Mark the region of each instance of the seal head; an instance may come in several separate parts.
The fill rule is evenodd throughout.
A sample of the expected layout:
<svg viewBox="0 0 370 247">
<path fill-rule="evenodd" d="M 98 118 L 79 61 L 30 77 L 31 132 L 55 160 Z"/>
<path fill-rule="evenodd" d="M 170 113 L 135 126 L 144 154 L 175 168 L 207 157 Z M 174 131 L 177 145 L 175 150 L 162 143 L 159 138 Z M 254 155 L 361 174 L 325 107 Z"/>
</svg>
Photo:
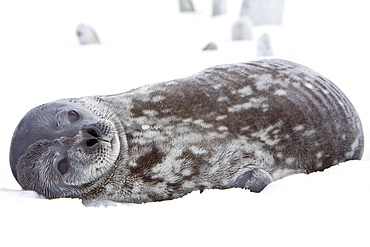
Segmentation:
<svg viewBox="0 0 370 247">
<path fill-rule="evenodd" d="M 24 190 L 33 190 L 49 198 L 67 197 L 83 193 L 85 185 L 97 180 L 114 166 L 114 162 L 118 155 L 119 145 L 114 126 L 108 121 L 103 121 L 93 112 L 72 100 L 59 100 L 36 107 L 27 113 L 18 125 L 14 133 L 10 150 L 10 164 L 14 176 Z"/>
</svg>

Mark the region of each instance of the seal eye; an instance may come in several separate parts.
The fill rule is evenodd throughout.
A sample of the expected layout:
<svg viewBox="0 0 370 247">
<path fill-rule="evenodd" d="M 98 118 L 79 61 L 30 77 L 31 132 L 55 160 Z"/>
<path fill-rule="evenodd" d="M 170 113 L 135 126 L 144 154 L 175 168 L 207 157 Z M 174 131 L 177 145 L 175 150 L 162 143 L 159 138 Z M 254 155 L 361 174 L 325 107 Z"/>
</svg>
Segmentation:
<svg viewBox="0 0 370 247">
<path fill-rule="evenodd" d="M 69 169 L 69 164 L 67 160 L 66 159 L 62 159 L 58 164 L 58 170 L 63 176 Z"/>
<path fill-rule="evenodd" d="M 73 123 L 80 119 L 80 115 L 77 111 L 73 110 L 69 110 L 71 111 L 68 111 L 67 115 L 68 119 L 71 123 Z"/>
</svg>

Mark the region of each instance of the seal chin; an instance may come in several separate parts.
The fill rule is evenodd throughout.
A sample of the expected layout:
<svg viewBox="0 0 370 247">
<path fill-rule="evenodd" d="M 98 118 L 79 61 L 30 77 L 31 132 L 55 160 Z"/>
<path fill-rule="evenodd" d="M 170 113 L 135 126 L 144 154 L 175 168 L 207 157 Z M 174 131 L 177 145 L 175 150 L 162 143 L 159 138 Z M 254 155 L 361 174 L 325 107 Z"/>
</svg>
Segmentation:
<svg viewBox="0 0 370 247">
<path fill-rule="evenodd" d="M 73 100 L 62 100 L 40 106 L 30 111 L 20 122 L 13 136 L 10 155 L 11 167 L 15 177 L 24 190 L 34 190 L 48 198 L 65 197 L 77 197 L 82 193 L 88 192 L 93 187 L 99 185 L 99 181 L 104 179 L 113 169 L 120 152 L 120 143 L 114 122 L 102 116 L 98 116 L 90 110 Z"/>
</svg>

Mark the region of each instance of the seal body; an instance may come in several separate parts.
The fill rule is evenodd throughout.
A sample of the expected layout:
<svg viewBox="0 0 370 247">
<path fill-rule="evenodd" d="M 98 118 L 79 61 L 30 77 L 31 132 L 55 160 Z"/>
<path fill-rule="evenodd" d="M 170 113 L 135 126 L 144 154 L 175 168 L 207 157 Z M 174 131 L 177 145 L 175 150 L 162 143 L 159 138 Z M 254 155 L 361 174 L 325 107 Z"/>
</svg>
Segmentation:
<svg viewBox="0 0 370 247">
<path fill-rule="evenodd" d="M 24 189 L 34 190 L 48 198 L 75 197 L 90 200 L 106 199 L 124 202 L 144 202 L 166 200 L 180 197 L 194 190 L 240 187 L 259 192 L 270 182 L 291 174 L 319 171 L 347 160 L 361 159 L 364 145 L 362 127 L 358 114 L 348 99 L 332 82 L 304 66 L 282 60 L 273 59 L 212 67 L 190 77 L 146 86 L 121 94 L 106 96 L 96 96 L 62 100 L 40 106 L 30 111 L 19 124 L 13 136 L 10 157 L 13 174 Z"/>
</svg>

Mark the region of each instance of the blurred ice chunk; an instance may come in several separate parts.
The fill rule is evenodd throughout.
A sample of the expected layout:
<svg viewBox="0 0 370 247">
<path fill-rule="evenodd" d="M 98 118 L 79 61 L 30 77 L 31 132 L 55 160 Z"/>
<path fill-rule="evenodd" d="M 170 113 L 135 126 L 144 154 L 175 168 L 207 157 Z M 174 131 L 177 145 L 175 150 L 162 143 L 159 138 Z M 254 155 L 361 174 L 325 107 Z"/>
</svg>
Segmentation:
<svg viewBox="0 0 370 247">
<path fill-rule="evenodd" d="M 191 0 L 180 0 L 180 8 L 181 12 L 194 12 L 194 6 Z"/>
<path fill-rule="evenodd" d="M 213 11 L 212 15 L 214 16 L 226 14 L 226 4 L 225 0 L 213 0 Z"/>
<path fill-rule="evenodd" d="M 80 24 L 77 28 L 76 33 L 81 45 L 91 44 L 95 44 L 100 43 L 99 39 L 96 33 L 92 27 L 88 25 L 84 24 Z"/>
<path fill-rule="evenodd" d="M 252 22 L 250 18 L 246 16 L 244 16 L 235 22 L 232 28 L 232 40 L 248 40 L 253 38 L 253 26 Z"/>
<path fill-rule="evenodd" d="M 242 8 L 241 12 L 241 16 L 248 16 L 252 20 L 254 25 L 278 24 L 278 25 L 282 23 L 283 14 L 284 6 L 284 0 L 243 0 Z"/>
<path fill-rule="evenodd" d="M 217 50 L 218 48 L 216 44 L 217 43 L 211 42 L 207 44 L 203 49 L 203 51 L 212 50 Z"/>
<path fill-rule="evenodd" d="M 257 45 L 257 55 L 260 56 L 272 56 L 273 54 L 270 37 L 267 33 L 265 33 L 259 37 Z"/>
</svg>

